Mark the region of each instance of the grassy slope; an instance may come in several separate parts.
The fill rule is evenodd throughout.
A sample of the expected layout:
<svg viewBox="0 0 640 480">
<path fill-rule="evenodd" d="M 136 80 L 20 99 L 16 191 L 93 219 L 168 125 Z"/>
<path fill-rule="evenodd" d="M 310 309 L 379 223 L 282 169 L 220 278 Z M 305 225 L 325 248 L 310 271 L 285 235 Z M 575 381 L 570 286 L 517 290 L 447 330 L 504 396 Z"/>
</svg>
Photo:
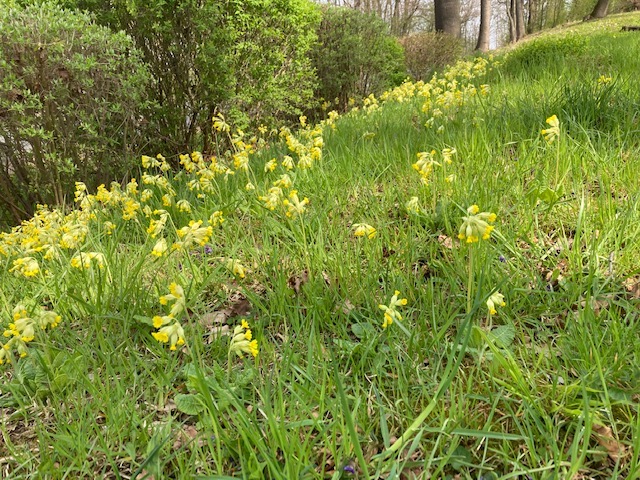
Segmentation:
<svg viewBox="0 0 640 480">
<path fill-rule="evenodd" d="M 227 220 L 214 230 L 209 249 L 194 247 L 153 261 L 145 216 L 125 222 L 115 206 L 86 220 L 89 230 L 79 249 L 104 253 L 108 269 L 77 270 L 68 265 L 76 249 L 60 251 L 59 257 L 45 261 L 42 251 L 28 253 L 24 242 L 54 223 L 46 220 L 37 233 L 0 239 L 0 303 L 6 324 L 18 302 L 53 307 L 64 319 L 59 327 L 29 343 L 29 355 L 2 370 L 0 468 L 6 478 L 124 478 L 143 471 L 157 478 L 336 478 L 416 478 L 528 478 L 635 478 L 640 467 L 639 366 L 640 193 L 637 176 L 640 165 L 640 34 L 618 32 L 620 24 L 640 23 L 639 14 L 573 27 L 559 35 L 544 35 L 516 49 L 485 77 L 473 78 L 476 94 L 445 81 L 426 110 L 424 97 L 405 86 L 378 108 L 351 112 L 324 129 L 324 158 L 308 170 L 290 171 L 296 189 L 311 201 L 302 217 L 287 218 L 281 206 L 270 212 L 258 198 L 285 169 L 264 173 L 264 161 L 289 153 L 275 140 L 251 158 L 250 178 L 257 191 L 245 191 L 245 172 L 217 180 L 215 192 L 201 199 L 187 189 L 188 174 L 172 179 L 177 199 L 188 198 L 194 207 L 190 214 L 169 206 L 171 221 L 163 235 L 178 242 L 174 229 L 222 209 Z M 181 318 L 188 346 L 175 352 L 154 341 L 142 319 L 162 312 L 158 299 L 173 280 L 185 287 L 189 312 Z M 455 239 L 467 206 L 474 204 L 499 216 L 491 240 L 470 246 Z M 225 325 L 233 326 L 248 317 L 261 349 L 256 361 L 232 358 L 230 375 Z M 396 289 L 409 301 L 398 309 L 404 318 L 383 330 L 381 304 L 387 304 Z M 43 271 L 29 280 L 9 273 L 15 259 L 28 255 L 38 259 Z M 413 167 L 418 152 L 433 150 L 437 163 L 425 187 Z M 539 133 L 553 113 L 560 119 L 561 137 L 549 145 Z M 505 295 L 506 306 L 489 318 L 485 301 L 496 288 Z M 368 223 L 378 230 L 374 239 L 353 237 L 353 223 Z M 224 267 L 231 257 L 247 267 L 246 277 L 235 276 Z M 438 103 L 447 93 L 465 102 L 449 107 Z M 411 214 L 404 205 L 415 195 L 421 211 Z M 451 164 L 442 161 L 444 148 L 456 148 Z M 396 450 L 391 445 L 407 431 L 405 446 Z M 117 225 L 113 235 L 105 235 L 105 220 Z M 480 83 L 490 85 L 487 95 L 480 94 Z"/>
</svg>

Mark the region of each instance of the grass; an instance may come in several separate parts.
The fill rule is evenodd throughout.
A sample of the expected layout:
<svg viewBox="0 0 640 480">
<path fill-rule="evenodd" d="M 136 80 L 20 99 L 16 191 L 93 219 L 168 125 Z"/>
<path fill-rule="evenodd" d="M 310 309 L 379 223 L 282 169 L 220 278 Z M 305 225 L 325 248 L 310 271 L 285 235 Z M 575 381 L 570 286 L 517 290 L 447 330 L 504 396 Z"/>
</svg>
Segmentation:
<svg viewBox="0 0 640 480">
<path fill-rule="evenodd" d="M 336 119 L 298 132 L 265 133 L 263 141 L 219 133 L 221 168 L 205 183 L 208 162 L 195 165 L 191 174 L 186 158 L 176 175 L 148 165 L 146 183 L 90 195 L 79 188 L 77 209 L 67 215 L 42 210 L 35 220 L 0 238 L 0 309 L 7 334 L 0 397 L 0 469 L 4 478 L 333 478 L 637 478 L 639 470 L 640 287 L 639 82 L 636 76 L 640 37 L 635 32 L 619 33 L 619 25 L 639 20 L 635 13 L 557 36 L 542 36 L 498 59 L 500 64 L 485 71 L 483 59 L 458 65 L 427 85 L 407 85 Z M 489 239 L 470 244 L 456 239 L 468 206 L 498 214 Z M 158 342 L 151 336 L 174 322 L 153 328 L 153 318 L 173 312 L 184 333 Z M 245 318 L 259 344 L 259 356 L 234 353 L 247 330 L 230 335 Z M 57 328 L 36 329 L 33 340 L 21 343 L 25 323 L 41 322 L 51 310 L 62 318 Z M 271 186 L 286 172 L 299 198 L 268 197 Z M 554 113 L 559 119 L 559 136 L 549 144 L 540 133 Z M 438 163 L 423 171 L 425 184 L 414 167 L 419 152 Z M 485 302 L 499 289 L 506 303 L 490 316 Z M 354 236 L 354 223 L 375 227 L 374 238 Z M 384 329 L 381 304 L 402 315 Z M 161 220 L 165 210 L 166 225 L 151 236 L 150 219 Z M 166 238 L 169 251 L 152 255 L 160 238 Z M 288 173 L 281 163 L 290 154 L 297 166 Z M 263 168 L 272 157 L 279 163 L 272 173 Z M 389 305 L 395 291 L 408 302 Z M 443 149 L 456 149 L 447 164 Z M 77 252 L 102 254 L 90 260 Z M 223 223 L 211 214 L 222 211 Z"/>
</svg>

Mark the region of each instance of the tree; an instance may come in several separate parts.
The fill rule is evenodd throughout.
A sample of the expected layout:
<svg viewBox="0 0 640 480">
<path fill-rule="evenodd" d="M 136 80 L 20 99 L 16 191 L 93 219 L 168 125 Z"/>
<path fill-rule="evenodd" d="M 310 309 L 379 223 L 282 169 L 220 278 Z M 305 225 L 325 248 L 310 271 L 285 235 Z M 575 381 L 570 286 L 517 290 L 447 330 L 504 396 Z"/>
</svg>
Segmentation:
<svg viewBox="0 0 640 480">
<path fill-rule="evenodd" d="M 457 38 L 461 37 L 460 0 L 434 0 L 435 20 L 435 28 L 437 32 L 442 32 L 453 36 Z"/>
<path fill-rule="evenodd" d="M 488 51 L 490 46 L 490 37 L 491 15 L 491 0 L 481 0 L 480 22 L 478 40 L 476 46 L 476 50 L 483 52 Z"/>
<path fill-rule="evenodd" d="M 610 0 L 598 0 L 593 10 L 587 19 L 591 18 L 594 19 L 600 18 L 604 18 L 607 14 L 608 9 Z"/>
<path fill-rule="evenodd" d="M 524 7 L 523 0 L 510 0 L 508 8 L 509 26 L 509 34 L 510 42 L 514 43 L 522 39 L 526 35 L 526 31 L 524 17 Z"/>
</svg>

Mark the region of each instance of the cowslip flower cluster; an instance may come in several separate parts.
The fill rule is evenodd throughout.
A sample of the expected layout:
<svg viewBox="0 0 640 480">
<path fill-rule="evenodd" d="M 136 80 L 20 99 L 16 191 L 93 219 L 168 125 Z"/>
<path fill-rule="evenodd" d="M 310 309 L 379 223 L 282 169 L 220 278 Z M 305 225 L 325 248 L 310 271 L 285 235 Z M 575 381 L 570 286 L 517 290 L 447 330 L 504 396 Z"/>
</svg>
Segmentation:
<svg viewBox="0 0 640 480">
<path fill-rule="evenodd" d="M 204 246 L 210 239 L 213 233 L 213 226 L 202 226 L 203 222 L 202 220 L 194 221 L 196 220 L 191 220 L 187 226 L 183 227 L 176 231 L 177 235 L 181 240 L 173 244 L 172 249 L 187 249 L 194 245 Z"/>
<path fill-rule="evenodd" d="M 489 315 L 494 315 L 497 313 L 496 306 L 504 307 L 506 304 L 504 300 L 504 296 L 498 291 L 496 291 L 487 299 L 486 304 L 488 309 Z"/>
<path fill-rule="evenodd" d="M 419 152 L 417 155 L 418 161 L 412 165 L 412 168 L 418 172 L 420 176 L 422 184 L 428 184 L 429 178 L 435 166 L 440 166 L 441 164 L 435 160 L 436 151 L 433 150 L 429 152 Z"/>
<path fill-rule="evenodd" d="M 9 325 L 8 329 L 4 331 L 3 336 L 10 339 L 0 348 L 0 364 L 9 363 L 12 361 L 12 350 L 16 351 L 19 357 L 25 357 L 28 351 L 27 344 L 35 338 L 36 331 L 55 327 L 61 322 L 61 316 L 51 310 L 47 310 L 40 306 L 30 313 L 25 305 L 19 304 L 14 307 L 12 314 L 12 321 Z"/>
<path fill-rule="evenodd" d="M 17 259 L 13 261 L 13 267 L 9 271 L 14 273 L 19 274 L 27 278 L 35 277 L 40 271 L 39 263 L 35 258 L 31 257 L 23 257 Z"/>
<path fill-rule="evenodd" d="M 398 307 L 407 305 L 407 299 L 405 298 L 399 299 L 400 293 L 398 290 L 396 290 L 390 300 L 389 305 L 380 304 L 379 308 L 384 311 L 384 320 L 382 326 L 383 329 L 385 329 L 395 321 L 393 320 L 402 320 L 402 316 L 397 310 Z"/>
<path fill-rule="evenodd" d="M 291 190 L 288 199 L 283 200 L 283 204 L 287 209 L 286 216 L 290 218 L 304 213 L 306 206 L 309 203 L 309 199 L 305 197 L 304 199 L 300 200 L 297 193 L 297 190 Z"/>
<path fill-rule="evenodd" d="M 355 237 L 365 237 L 365 236 L 369 239 L 373 239 L 377 234 L 377 230 L 372 226 L 368 224 L 364 223 L 357 223 L 352 225 L 353 233 Z"/>
<path fill-rule="evenodd" d="M 250 354 L 254 357 L 258 356 L 259 349 L 257 340 L 252 339 L 252 333 L 248 323 L 243 319 L 240 325 L 235 327 L 232 336 L 229 346 L 229 352 L 230 354 L 234 353 L 241 357 L 245 354 Z"/>
<path fill-rule="evenodd" d="M 177 319 L 186 309 L 186 302 L 184 290 L 181 286 L 174 282 L 169 285 L 169 293 L 159 297 L 160 304 L 166 306 L 172 303 L 169 314 L 161 316 L 157 315 L 152 318 L 153 327 L 159 330 L 151 335 L 158 341 L 162 343 L 168 343 L 170 346 L 170 350 L 176 350 L 178 346 L 185 344 L 184 335 L 184 331 Z"/>
<path fill-rule="evenodd" d="M 479 207 L 476 205 L 472 205 L 467 210 L 467 216 L 463 217 L 463 222 L 459 230 L 458 238 L 461 240 L 466 240 L 467 243 L 472 243 L 477 242 L 481 239 L 486 240 L 490 238 L 491 233 L 495 227 L 491 223 L 495 222 L 497 216 L 495 213 L 485 212 L 479 212 Z"/>
<path fill-rule="evenodd" d="M 546 123 L 551 126 L 546 129 L 541 130 L 541 134 L 543 135 L 545 139 L 548 143 L 552 143 L 560 134 L 560 124 L 558 119 L 556 115 L 550 116 L 552 117 L 547 118 Z"/>
</svg>

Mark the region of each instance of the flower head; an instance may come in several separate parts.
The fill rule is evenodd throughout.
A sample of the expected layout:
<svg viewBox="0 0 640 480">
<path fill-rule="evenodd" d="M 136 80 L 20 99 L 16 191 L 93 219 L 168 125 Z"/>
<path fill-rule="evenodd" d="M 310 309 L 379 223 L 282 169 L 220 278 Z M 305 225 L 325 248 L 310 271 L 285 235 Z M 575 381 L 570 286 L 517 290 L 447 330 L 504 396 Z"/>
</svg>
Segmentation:
<svg viewBox="0 0 640 480">
<path fill-rule="evenodd" d="M 305 197 L 304 199 L 300 200 L 297 194 L 297 190 L 292 190 L 289 195 L 289 199 L 285 199 L 282 204 L 287 208 L 286 217 L 292 217 L 304 213 L 306 206 L 309 202 L 309 199 Z"/>
<path fill-rule="evenodd" d="M 242 320 L 240 325 L 236 326 L 233 333 L 229 347 L 230 353 L 236 353 L 240 358 L 245 353 L 253 355 L 255 358 L 258 354 L 258 341 L 252 338 L 252 333 L 246 320 Z"/>
<path fill-rule="evenodd" d="M 490 315 L 494 315 L 497 313 L 496 306 L 504 307 L 506 304 L 504 300 L 504 296 L 497 291 L 488 298 L 486 302 L 488 309 Z"/>
<path fill-rule="evenodd" d="M 558 119 L 556 115 L 547 118 L 546 123 L 550 125 L 550 128 L 541 130 L 542 135 L 544 135 L 545 139 L 548 143 L 552 143 L 560 134 L 560 124 Z"/>
<path fill-rule="evenodd" d="M 491 233 L 495 227 L 491 223 L 495 222 L 497 214 L 488 212 L 479 212 L 479 207 L 476 205 L 472 205 L 467 210 L 468 216 L 463 217 L 463 222 L 459 230 L 458 238 L 464 240 L 468 243 L 478 242 L 481 239 L 486 240 L 490 238 Z"/>
<path fill-rule="evenodd" d="M 372 239 L 376 236 L 377 230 L 372 226 L 368 224 L 364 223 L 357 223 L 352 225 L 354 232 L 354 236 L 358 237 L 362 237 L 366 236 L 367 238 Z"/>
<path fill-rule="evenodd" d="M 392 324 L 394 320 L 402 320 L 401 314 L 397 311 L 397 307 L 404 306 L 408 303 L 406 298 L 399 299 L 400 292 L 396 290 L 390 300 L 389 305 L 384 305 L 380 304 L 379 308 L 384 311 L 384 320 L 382 325 L 383 329 Z"/>
</svg>

